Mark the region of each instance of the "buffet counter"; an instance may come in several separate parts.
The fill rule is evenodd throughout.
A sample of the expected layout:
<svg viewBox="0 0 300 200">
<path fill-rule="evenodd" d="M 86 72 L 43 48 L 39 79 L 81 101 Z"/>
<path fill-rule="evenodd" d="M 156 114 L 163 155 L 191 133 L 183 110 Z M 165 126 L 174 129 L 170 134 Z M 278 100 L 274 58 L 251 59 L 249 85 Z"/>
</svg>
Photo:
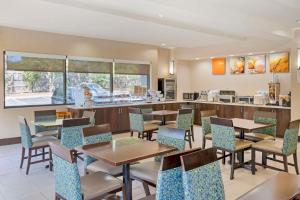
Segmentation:
<svg viewBox="0 0 300 200">
<path fill-rule="evenodd" d="M 194 105 L 195 109 L 194 123 L 200 125 L 201 125 L 201 116 L 200 112 L 204 110 L 216 110 L 219 117 L 228 118 L 238 118 L 253 119 L 253 115 L 255 111 L 261 111 L 276 112 L 277 118 L 277 137 L 283 137 L 286 127 L 287 127 L 291 117 L 291 112 L 290 107 L 275 106 L 232 103 L 207 102 L 199 101 L 169 101 L 167 102 L 150 102 L 152 103 L 142 102 L 121 103 L 115 104 L 105 104 L 88 108 L 75 106 L 68 106 L 68 110 L 71 112 L 73 117 L 81 117 L 84 110 L 91 110 L 96 111 L 95 118 L 95 123 L 98 124 L 109 123 L 111 127 L 112 132 L 115 133 L 126 132 L 130 130 L 128 109 L 129 107 L 150 108 L 154 110 L 178 110 L 181 104 L 190 104 Z M 176 116 L 168 116 L 165 120 L 176 120 Z"/>
</svg>

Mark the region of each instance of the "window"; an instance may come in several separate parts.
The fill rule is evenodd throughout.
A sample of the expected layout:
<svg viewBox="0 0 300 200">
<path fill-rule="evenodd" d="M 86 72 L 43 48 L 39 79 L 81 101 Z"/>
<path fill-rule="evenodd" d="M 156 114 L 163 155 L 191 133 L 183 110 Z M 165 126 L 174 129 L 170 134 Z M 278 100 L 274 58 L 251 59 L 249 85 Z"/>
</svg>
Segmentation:
<svg viewBox="0 0 300 200">
<path fill-rule="evenodd" d="M 5 108 L 16 107 L 50 105 L 59 105 L 72 104 L 83 105 L 84 100 L 90 100 L 94 104 L 108 103 L 115 101 L 127 101 L 144 100 L 150 85 L 150 64 L 137 63 L 132 61 L 119 61 L 115 62 L 111 59 L 104 59 L 80 57 L 71 57 L 55 55 L 12 52 L 4 51 L 5 67 L 5 94 Z"/>
<path fill-rule="evenodd" d="M 64 88 L 61 92 L 56 91 L 56 88 L 64 85 L 65 56 L 58 56 L 42 54 L 21 53 L 15 52 L 5 52 L 5 58 L 6 62 L 5 69 L 5 107 L 15 107 L 24 106 L 41 105 L 64 104 Z"/>
<path fill-rule="evenodd" d="M 67 103 L 75 103 L 75 97 L 77 92 L 81 92 L 81 85 L 87 87 L 92 94 L 92 99 L 94 103 L 102 103 L 111 101 L 111 93 L 112 89 L 111 85 L 113 66 L 113 62 L 108 60 L 101 60 L 89 58 L 68 58 L 67 81 Z"/>
<path fill-rule="evenodd" d="M 149 76 L 150 72 L 150 65 L 148 64 L 137 64 L 137 63 L 117 61 L 115 64 L 115 70 L 113 84 L 114 91 L 114 95 L 121 98 L 121 97 L 130 96 L 131 100 L 142 100 L 144 99 L 150 84 L 150 80 Z"/>
</svg>

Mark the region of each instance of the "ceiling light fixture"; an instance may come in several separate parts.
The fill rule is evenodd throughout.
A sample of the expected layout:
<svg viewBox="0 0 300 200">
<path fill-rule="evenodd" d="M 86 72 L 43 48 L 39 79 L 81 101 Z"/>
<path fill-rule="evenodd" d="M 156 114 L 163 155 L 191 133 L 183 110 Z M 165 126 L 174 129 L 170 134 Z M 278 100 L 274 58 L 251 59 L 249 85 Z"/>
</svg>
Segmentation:
<svg viewBox="0 0 300 200">
<path fill-rule="evenodd" d="M 253 55 L 253 53 L 248 53 L 248 55 Z"/>
<path fill-rule="evenodd" d="M 195 60 L 200 60 L 200 58 L 198 57 L 196 57 Z"/>
<path fill-rule="evenodd" d="M 229 57 L 233 57 L 235 55 L 232 54 L 230 55 L 229 56 Z"/>
<path fill-rule="evenodd" d="M 167 45 L 165 43 L 161 43 L 161 47 L 162 45 L 163 47 Z"/>
</svg>

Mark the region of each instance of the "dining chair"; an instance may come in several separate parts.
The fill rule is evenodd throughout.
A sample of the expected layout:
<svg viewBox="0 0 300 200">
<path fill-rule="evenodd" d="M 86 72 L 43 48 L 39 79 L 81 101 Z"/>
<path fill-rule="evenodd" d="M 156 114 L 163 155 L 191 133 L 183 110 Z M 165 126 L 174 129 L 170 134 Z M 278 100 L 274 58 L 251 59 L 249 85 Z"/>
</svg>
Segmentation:
<svg viewBox="0 0 300 200">
<path fill-rule="evenodd" d="M 37 122 L 54 121 L 57 119 L 56 114 L 56 110 L 43 110 L 39 111 L 34 111 L 34 121 Z M 57 137 L 58 135 L 58 128 L 56 127 L 44 127 L 36 125 L 35 126 L 35 136 L 39 137 L 48 136 L 53 136 Z"/>
<path fill-rule="evenodd" d="M 256 142 L 263 140 L 275 140 L 276 136 L 276 127 L 277 123 L 276 114 L 275 112 L 257 111 L 254 114 L 254 122 L 257 123 L 273 124 L 274 126 L 258 129 L 251 133 L 247 133 L 245 136 L 245 139 L 250 140 Z"/>
<path fill-rule="evenodd" d="M 156 187 L 156 194 L 150 195 L 145 197 L 139 200 L 143 200 L 178 200 L 183 200 L 184 198 L 184 193 L 182 177 L 182 170 L 180 157 L 197 151 L 201 150 L 201 148 L 194 148 L 196 149 L 191 149 L 186 151 L 180 152 L 172 153 L 163 157 L 161 163 L 160 167 L 158 171 Z"/>
<path fill-rule="evenodd" d="M 54 178 L 55 180 L 55 199 L 58 200 L 62 199 L 67 200 L 90 200 L 105 196 L 109 193 L 114 193 L 118 192 L 122 190 L 122 182 L 119 180 L 109 175 L 102 172 L 98 172 L 80 177 L 76 161 L 73 150 L 71 150 L 58 143 L 50 143 L 50 146 L 53 153 Z"/>
<path fill-rule="evenodd" d="M 255 165 L 260 165 L 266 168 L 270 168 L 276 170 L 284 171 L 288 172 L 288 165 L 294 166 L 296 172 L 299 176 L 299 172 L 297 158 L 297 153 L 298 135 L 299 129 L 300 119 L 290 122 L 285 132 L 283 140 L 263 140 L 256 143 L 252 145 L 252 174 L 255 174 Z M 267 160 L 271 160 L 276 162 L 283 163 L 284 167 L 284 170 L 271 166 L 267 165 Z M 264 157 L 261 164 L 256 162 L 256 151 L 261 151 Z M 266 156 L 269 154 L 277 155 L 283 157 L 283 160 L 279 160 L 273 157 L 273 158 Z M 294 163 L 290 163 L 287 161 L 287 157 L 291 155 L 293 155 Z"/>
<path fill-rule="evenodd" d="M 165 127 L 172 128 L 176 128 L 185 130 L 186 134 L 185 139 L 188 143 L 189 141 L 189 147 L 192 148 L 192 136 L 191 132 L 192 116 L 192 109 L 180 109 L 178 112 L 178 114 L 176 120 L 176 124 L 171 124 L 165 125 Z"/>
<path fill-rule="evenodd" d="M 26 175 L 30 174 L 29 173 L 30 168 L 31 164 L 34 164 L 43 162 L 50 161 L 50 170 L 52 170 L 51 159 L 51 150 L 49 149 L 48 153 L 44 150 L 49 147 L 48 141 L 49 142 L 58 140 L 54 137 L 50 136 L 38 137 L 32 137 L 31 133 L 30 128 L 28 125 L 26 118 L 22 116 L 18 117 L 19 122 L 19 126 L 21 135 L 21 139 L 22 149 L 21 158 L 20 169 L 21 167 L 22 169 L 24 160 L 27 159 L 27 164 Z M 32 161 L 32 158 L 42 156 L 42 160 L 38 160 Z M 28 151 L 28 155 L 26 156 L 25 157 L 26 150 Z M 49 158 L 44 157 L 48 154 Z M 38 152 L 40 149 L 41 153 Z M 33 153 L 34 150 L 34 155 Z"/>
<path fill-rule="evenodd" d="M 90 119 L 90 123 L 92 126 L 95 125 L 95 116 L 96 112 L 94 111 L 92 111 L 84 110 L 82 116 L 82 118 L 89 118 Z"/>
<path fill-rule="evenodd" d="M 212 140 L 211 128 L 210 117 L 217 117 L 216 110 L 205 110 L 200 112 L 201 117 L 202 131 L 202 149 L 205 149 L 206 145 L 206 140 Z"/>
<path fill-rule="evenodd" d="M 88 118 L 77 118 L 73 119 L 67 119 L 63 120 L 63 123 L 61 133 L 61 144 L 70 149 L 73 149 L 78 146 L 81 146 L 83 143 L 82 128 L 86 127 L 90 125 L 90 119 Z"/>
<path fill-rule="evenodd" d="M 132 165 L 131 168 L 131 178 L 138 181 L 142 182 L 145 190 L 145 192 L 148 196 L 150 194 L 149 190 L 148 185 L 151 185 L 155 187 L 157 182 L 157 177 L 158 171 L 160 167 L 161 161 L 162 156 L 156 156 L 153 160 L 147 161 Z M 179 151 L 184 151 L 185 147 L 185 131 L 182 129 L 168 128 L 164 127 L 160 127 L 158 131 L 157 137 L 156 141 L 160 144 L 167 145 L 173 147 L 174 147 Z"/>
<path fill-rule="evenodd" d="M 194 136 L 194 126 L 195 114 L 195 110 L 196 108 L 194 104 L 181 104 L 180 107 L 180 109 L 192 109 L 192 115 L 191 128 L 191 132 L 192 140 L 195 141 Z"/>
<path fill-rule="evenodd" d="M 146 124 L 150 123 L 151 124 L 161 125 L 163 123 L 161 122 L 163 121 L 159 120 L 154 119 L 154 116 L 149 114 L 150 113 L 154 112 L 153 111 L 153 109 L 151 108 L 142 108 L 141 111 L 143 115 L 144 123 Z"/>
<path fill-rule="evenodd" d="M 224 187 L 219 164 L 217 160 L 216 149 L 214 148 L 205 149 L 181 156 L 181 163 L 183 170 L 182 174 L 184 193 L 184 200 L 208 200 L 206 199 L 215 200 L 224 200 L 225 196 Z"/>
<path fill-rule="evenodd" d="M 250 149 L 253 142 L 248 140 L 236 139 L 232 120 L 223 118 L 212 117 L 210 118 L 211 122 L 212 142 L 212 146 L 224 152 L 228 152 L 231 158 L 231 170 L 230 179 L 232 180 L 234 177 L 234 169 L 236 168 L 235 157 L 236 153 L 242 154 L 246 150 Z M 223 159 L 223 164 L 225 164 L 225 157 L 226 157 L 225 153 L 224 153 L 221 159 Z M 242 165 L 245 163 L 241 163 L 238 165 Z"/>
<path fill-rule="evenodd" d="M 110 126 L 109 124 L 104 124 L 100 125 L 97 125 L 93 127 L 89 127 L 83 128 L 83 145 L 94 144 L 104 142 L 108 142 L 112 141 L 112 135 L 111 131 Z M 113 166 L 101 160 L 97 160 L 91 156 L 85 155 L 84 160 L 84 164 L 85 172 L 90 173 L 94 173 L 100 171 L 104 172 L 111 175 L 115 177 L 122 175 L 122 166 Z"/>
<path fill-rule="evenodd" d="M 145 125 L 144 121 L 144 117 L 142 113 L 140 108 L 128 108 L 129 112 L 130 129 L 131 133 L 131 137 L 132 137 L 134 132 L 138 132 L 138 138 L 146 138 L 147 140 L 151 140 L 153 132 L 159 129 L 157 124 L 147 123 Z M 145 134 L 146 132 L 146 136 Z"/>
</svg>

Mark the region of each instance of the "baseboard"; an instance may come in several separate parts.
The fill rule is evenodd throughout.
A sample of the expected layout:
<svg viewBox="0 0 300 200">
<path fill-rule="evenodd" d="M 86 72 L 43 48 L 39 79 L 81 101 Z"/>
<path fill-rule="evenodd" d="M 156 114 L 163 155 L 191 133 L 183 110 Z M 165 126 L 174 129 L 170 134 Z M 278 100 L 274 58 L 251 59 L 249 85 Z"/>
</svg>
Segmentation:
<svg viewBox="0 0 300 200">
<path fill-rule="evenodd" d="M 0 139 L 0 146 L 15 144 L 21 143 L 21 137 L 14 137 L 12 138 L 8 138 Z"/>
</svg>

